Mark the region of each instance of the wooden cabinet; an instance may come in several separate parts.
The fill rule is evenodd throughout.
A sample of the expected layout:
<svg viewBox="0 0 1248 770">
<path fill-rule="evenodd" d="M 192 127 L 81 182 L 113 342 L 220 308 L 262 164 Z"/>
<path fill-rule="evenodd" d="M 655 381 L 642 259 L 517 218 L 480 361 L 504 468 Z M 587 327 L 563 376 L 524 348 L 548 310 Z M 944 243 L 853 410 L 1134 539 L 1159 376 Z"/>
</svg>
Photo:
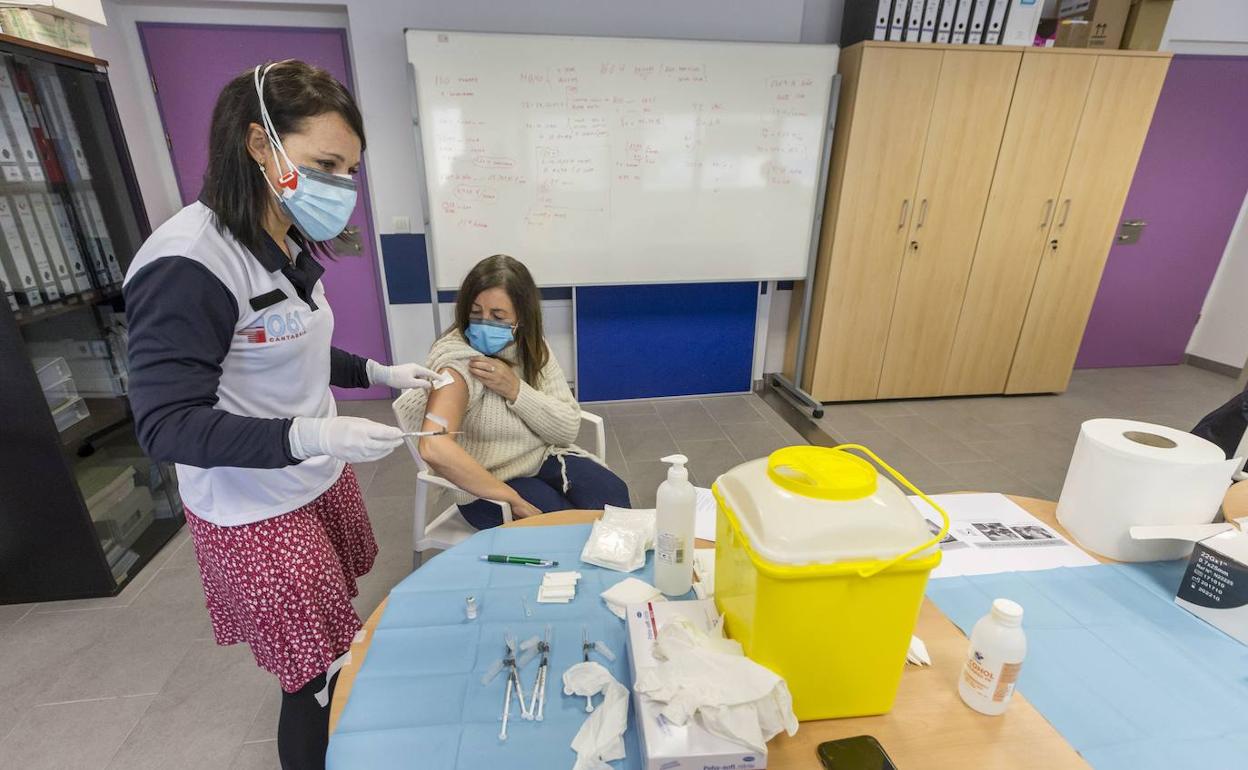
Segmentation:
<svg viewBox="0 0 1248 770">
<path fill-rule="evenodd" d="M 925 395 L 940 390 L 959 317 L 960 297 L 964 294 L 1010 104 L 1021 55 L 971 49 L 944 52 L 915 200 L 916 208 L 904 252 L 904 261 L 892 310 L 877 398 L 893 398 Z"/>
<path fill-rule="evenodd" d="M 962 303 L 955 341 L 948 361 L 942 389 L 935 391 L 944 395 L 1003 393 L 1042 254 L 1048 243 L 1063 180 L 1085 101 L 1070 94 L 1087 95 L 1097 58 L 1081 53 L 1045 53 L 1024 55 L 988 201 L 970 280 Z"/>
<path fill-rule="evenodd" d="M 1062 391 L 1066 388 L 1135 168 L 1168 66 L 1167 60 L 1099 56 L 1066 172 L 1054 220 L 1029 303 L 1005 390 L 1009 393 Z"/>
<path fill-rule="evenodd" d="M 852 48 L 844 52 L 843 68 L 856 73 L 853 119 L 841 124 L 849 135 L 839 137 L 849 152 L 834 156 L 833 173 L 840 183 L 828 200 L 825 220 L 832 225 L 822 233 L 821 251 L 834 253 L 822 275 L 817 275 L 811 323 L 811 339 L 823 340 L 811 374 L 818 392 L 837 394 L 837 398 L 860 399 L 875 397 L 913 204 L 943 52 L 919 48 Z"/>
<path fill-rule="evenodd" d="M 819 401 L 1057 391 L 1065 388 L 1169 60 L 1167 54 L 871 43 L 849 47 L 841 56 L 843 83 L 815 284 L 803 387 Z"/>
</svg>

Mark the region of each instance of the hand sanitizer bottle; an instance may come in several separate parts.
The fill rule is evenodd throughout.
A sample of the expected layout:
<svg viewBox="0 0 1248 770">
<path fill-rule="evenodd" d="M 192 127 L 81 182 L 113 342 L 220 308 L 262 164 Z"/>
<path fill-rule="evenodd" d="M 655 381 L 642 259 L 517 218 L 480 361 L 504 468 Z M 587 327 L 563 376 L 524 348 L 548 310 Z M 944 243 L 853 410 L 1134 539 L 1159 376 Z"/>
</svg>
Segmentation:
<svg viewBox="0 0 1248 770">
<path fill-rule="evenodd" d="M 681 597 L 691 589 L 692 580 L 696 492 L 688 477 L 686 455 L 676 454 L 661 459 L 670 464 L 667 480 L 658 487 L 656 502 L 655 587 L 667 597 Z"/>
<path fill-rule="evenodd" d="M 1026 651 L 1026 639 L 1021 626 L 1023 608 L 1011 600 L 999 598 L 993 601 L 991 612 L 976 623 L 971 633 L 968 657 L 958 682 L 959 694 L 965 703 L 978 712 L 992 716 L 1003 714 L 1012 696 Z"/>
</svg>

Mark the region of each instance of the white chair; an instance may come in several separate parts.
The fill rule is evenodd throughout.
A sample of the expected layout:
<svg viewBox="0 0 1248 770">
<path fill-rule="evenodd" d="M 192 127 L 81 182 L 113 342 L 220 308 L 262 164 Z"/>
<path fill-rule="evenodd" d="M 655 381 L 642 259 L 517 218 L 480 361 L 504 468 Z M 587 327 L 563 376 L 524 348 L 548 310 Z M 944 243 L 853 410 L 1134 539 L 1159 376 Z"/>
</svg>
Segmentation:
<svg viewBox="0 0 1248 770">
<path fill-rule="evenodd" d="M 405 442 L 418 468 L 414 510 L 413 545 L 414 567 L 419 567 L 423 559 L 423 552 L 430 549 L 446 550 L 474 534 L 478 531 L 462 517 L 457 504 L 453 503 L 430 522 L 428 516 L 428 500 L 431 489 L 437 487 L 453 491 L 462 491 L 456 484 L 435 474 L 419 453 L 419 437 L 406 437 Z M 408 390 L 392 404 L 399 428 L 407 433 L 422 430 L 423 409 L 416 408 L 419 391 Z M 582 411 L 580 419 L 594 426 L 594 441 L 593 454 L 605 463 L 605 431 L 603 419 L 597 415 Z M 490 500 L 501 507 L 504 523 L 512 521 L 511 504 L 497 500 Z"/>
</svg>

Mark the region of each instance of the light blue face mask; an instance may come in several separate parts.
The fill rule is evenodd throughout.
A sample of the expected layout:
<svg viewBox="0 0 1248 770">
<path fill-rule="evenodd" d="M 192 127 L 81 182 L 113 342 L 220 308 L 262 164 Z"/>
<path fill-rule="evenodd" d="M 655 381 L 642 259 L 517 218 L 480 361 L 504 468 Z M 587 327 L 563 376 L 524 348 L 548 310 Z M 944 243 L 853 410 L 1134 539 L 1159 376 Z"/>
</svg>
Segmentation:
<svg viewBox="0 0 1248 770">
<path fill-rule="evenodd" d="M 287 170 L 279 178 L 280 193 L 269 181 L 262 168 L 261 172 L 284 212 L 307 239 L 317 242 L 328 241 L 338 236 L 345 228 L 355 206 L 357 195 L 356 181 L 347 175 L 336 175 L 303 166 L 295 166 L 286 153 L 269 116 L 263 97 L 263 79 L 269 68 L 276 65 L 271 64 L 262 69 L 259 65 L 254 73 L 262 120 L 271 146 L 275 167 L 281 172 L 283 159 Z"/>
<path fill-rule="evenodd" d="M 488 356 L 494 356 L 514 340 L 514 327 L 508 324 L 484 320 L 474 321 L 469 323 L 464 335 L 471 347 Z"/>
</svg>

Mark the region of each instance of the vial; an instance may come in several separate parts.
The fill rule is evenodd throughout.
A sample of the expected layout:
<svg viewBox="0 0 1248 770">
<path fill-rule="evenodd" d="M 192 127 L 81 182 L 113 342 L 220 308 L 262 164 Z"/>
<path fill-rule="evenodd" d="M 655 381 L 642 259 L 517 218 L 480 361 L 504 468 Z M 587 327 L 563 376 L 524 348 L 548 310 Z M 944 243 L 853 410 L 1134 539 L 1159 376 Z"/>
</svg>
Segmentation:
<svg viewBox="0 0 1248 770">
<path fill-rule="evenodd" d="M 466 603 L 465 610 L 467 619 L 472 620 L 476 619 L 478 615 L 478 607 L 477 602 L 474 596 L 468 596 L 466 599 Z"/>
</svg>

